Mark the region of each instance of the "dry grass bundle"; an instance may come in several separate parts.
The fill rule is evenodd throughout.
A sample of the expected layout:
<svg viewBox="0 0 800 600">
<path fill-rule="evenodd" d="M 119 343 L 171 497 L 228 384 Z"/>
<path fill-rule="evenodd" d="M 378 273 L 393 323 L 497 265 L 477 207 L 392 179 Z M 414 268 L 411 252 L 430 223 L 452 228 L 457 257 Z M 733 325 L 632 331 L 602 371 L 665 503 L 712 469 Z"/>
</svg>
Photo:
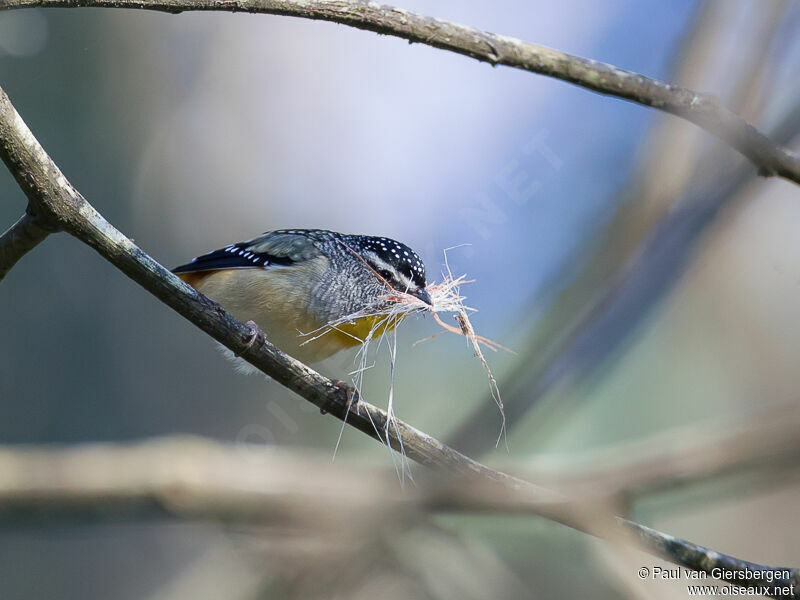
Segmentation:
<svg viewBox="0 0 800 600">
<path fill-rule="evenodd" d="M 481 349 L 481 345 L 493 351 L 500 349 L 511 352 L 509 349 L 476 333 L 467 315 L 476 310 L 464 304 L 466 299 L 461 293 L 461 286 L 473 282 L 464 275 L 453 277 L 447 259 L 447 250 L 445 250 L 445 270 L 442 274 L 442 281 L 426 286 L 432 301 L 432 306 L 408 293 L 395 289 L 379 274 L 373 271 L 374 275 L 381 280 L 387 289 L 387 293 L 379 298 L 375 306 L 345 316 L 329 323 L 318 330 L 307 334 L 308 338 L 304 343 L 308 343 L 333 331 L 354 337 L 360 344 L 355 359 L 355 369 L 350 373 L 353 385 L 360 397 L 362 392 L 364 373 L 375 365 L 369 362 L 368 356 L 373 340 L 378 342 L 376 353 L 386 339 L 390 358 L 390 379 L 387 408 L 388 418 L 384 431 L 375 430 L 388 446 L 391 428 L 396 427 L 394 412 L 394 373 L 397 356 L 397 343 L 396 328 L 406 317 L 416 314 L 431 314 L 444 331 L 464 336 L 487 374 L 491 396 L 497 406 L 502 418 L 501 426 L 496 445 L 505 437 L 506 425 L 503 405 L 497 382 Z M 368 332 L 363 338 L 356 338 L 342 329 L 344 325 L 362 321 L 366 320 L 370 325 Z M 395 462 L 395 468 L 402 483 L 409 472 L 401 442 L 401 462 Z M 458 326 L 449 325 L 442 320 L 438 313 L 452 313 Z M 422 342 L 436 337 L 437 333 L 416 343 Z M 343 423 L 339 438 L 340 442 L 345 423 Z"/>
</svg>

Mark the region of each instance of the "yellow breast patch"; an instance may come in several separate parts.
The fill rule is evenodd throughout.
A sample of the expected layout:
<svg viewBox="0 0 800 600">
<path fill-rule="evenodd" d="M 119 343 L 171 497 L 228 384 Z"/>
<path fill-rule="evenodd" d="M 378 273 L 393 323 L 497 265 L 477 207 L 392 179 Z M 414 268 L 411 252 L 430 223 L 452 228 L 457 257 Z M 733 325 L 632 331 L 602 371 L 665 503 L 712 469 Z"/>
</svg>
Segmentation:
<svg viewBox="0 0 800 600">
<path fill-rule="evenodd" d="M 327 335 L 335 336 L 344 347 L 350 347 L 358 345 L 364 342 L 371 331 L 373 331 L 371 339 L 376 339 L 382 335 L 394 329 L 404 317 L 400 316 L 387 318 L 386 316 L 367 316 L 338 326 Z"/>
</svg>

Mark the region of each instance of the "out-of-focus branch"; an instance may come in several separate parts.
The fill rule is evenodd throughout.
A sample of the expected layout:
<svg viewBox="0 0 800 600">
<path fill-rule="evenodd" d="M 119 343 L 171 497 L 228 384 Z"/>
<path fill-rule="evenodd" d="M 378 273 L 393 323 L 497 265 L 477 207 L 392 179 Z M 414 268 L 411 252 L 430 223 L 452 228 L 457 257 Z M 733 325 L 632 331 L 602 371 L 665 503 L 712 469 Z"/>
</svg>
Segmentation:
<svg viewBox="0 0 800 600">
<path fill-rule="evenodd" d="M 40 222 L 27 211 L 20 219 L 0 236 L 0 282 L 14 265 L 26 254 L 45 239 L 52 232 L 47 228 L 42 226 Z"/>
<path fill-rule="evenodd" d="M 309 520 L 335 527 L 346 512 L 361 513 L 385 504 L 394 508 L 395 504 L 375 469 L 346 469 L 336 464 L 326 468 L 318 461 L 290 455 L 275 450 L 225 446 L 211 441 L 188 437 L 156 440 L 131 444 L 87 444 L 70 447 L 7 447 L 0 449 L 0 517 L 12 520 L 34 520 L 40 518 L 124 518 L 165 515 L 227 521 L 277 522 L 298 527 Z"/>
<path fill-rule="evenodd" d="M 709 226 L 719 214 L 753 178 L 751 171 L 746 165 L 740 165 L 686 196 L 678 207 L 658 222 L 641 244 L 634 256 L 606 280 L 601 279 L 602 273 L 589 273 L 587 281 L 598 284 L 600 291 L 586 305 L 582 305 L 577 318 L 569 321 L 562 327 L 549 327 L 545 322 L 545 332 L 551 334 L 550 339 L 543 335 L 536 335 L 519 354 L 522 358 L 508 377 L 504 390 L 504 406 L 506 418 L 511 427 L 568 375 L 577 378 L 585 377 L 609 359 L 672 287 L 687 266 Z M 484 426 L 493 418 L 492 407 L 481 406 L 449 436 L 448 443 L 471 454 L 479 454 L 495 446 L 495 435 Z M 800 106 L 796 106 L 775 128 L 775 137 L 787 143 L 800 131 Z M 553 311 L 560 314 L 557 304 Z"/>
<path fill-rule="evenodd" d="M 758 7 L 759 16 L 760 20 L 754 25 L 753 40 L 750 45 L 751 51 L 743 54 L 740 68 L 742 73 L 730 95 L 729 106 L 738 113 L 745 117 L 754 119 L 761 112 L 769 88 L 768 83 L 775 70 L 775 60 L 770 60 L 770 54 L 773 49 L 774 39 L 787 12 L 788 0 L 780 0 Z"/>
<path fill-rule="evenodd" d="M 763 176 L 777 175 L 800 184 L 800 158 L 788 149 L 775 143 L 742 118 L 719 102 L 715 97 L 660 81 L 604 63 L 568 54 L 539 45 L 414 13 L 400 8 L 355 0 L 0 0 L 0 10 L 31 7 L 97 7 L 147 9 L 172 13 L 195 10 L 261 13 L 292 16 L 333 22 L 396 37 L 465 55 L 495 65 L 504 65 L 560 79 L 600 93 L 624 99 L 681 117 L 701 127 L 727 143 L 749 159 Z"/>
<path fill-rule="evenodd" d="M 315 405 L 396 450 L 402 449 L 409 458 L 447 475 L 474 479 L 494 496 L 512 494 L 534 502 L 552 503 L 554 494 L 529 483 L 485 466 L 450 448 L 434 438 L 396 419 L 387 429 L 387 413 L 361 400 L 352 406 L 349 398 L 355 392 L 319 374 L 269 343 L 263 333 L 238 322 L 220 306 L 187 285 L 155 261 L 102 217 L 67 180 L 33 135 L 15 109 L 4 91 L 0 88 L 0 156 L 27 196 L 32 210 L 93 248 L 102 256 L 143 287 L 209 335 L 280 383 Z M 557 510 L 551 514 L 543 509 L 541 514 L 582 531 L 596 535 L 623 530 L 635 533 L 637 539 L 658 555 L 692 569 L 706 569 L 708 556 L 699 561 L 693 544 L 686 542 L 684 546 L 672 537 L 628 521 L 606 519 L 602 526 L 588 525 L 582 518 Z"/>
<path fill-rule="evenodd" d="M 798 570 L 769 567 L 737 559 L 622 519 L 606 519 L 608 507 L 599 502 L 570 502 L 555 495 L 544 501 L 525 488 L 498 487 L 484 478 L 457 478 L 443 482 L 420 481 L 414 489 L 398 495 L 393 473 L 363 466 L 335 465 L 308 457 L 291 456 L 273 449 L 236 448 L 200 439 L 159 439 L 132 445 L 95 444 L 70 448 L 0 448 L 0 517 L 17 521 L 41 518 L 113 519 L 160 515 L 263 524 L 273 523 L 313 529 L 318 535 L 375 528 L 381 523 L 409 521 L 429 510 L 511 514 L 545 515 L 613 540 L 634 539 L 655 554 L 688 567 L 709 572 L 716 568 L 769 574 L 773 586 L 793 585 Z M 761 578 L 733 581 L 743 587 L 768 584 Z"/>
<path fill-rule="evenodd" d="M 715 418 L 714 423 L 701 423 L 658 434 L 645 439 L 616 445 L 606 449 L 595 450 L 583 456 L 563 458 L 528 459 L 518 469 L 511 465 L 509 470 L 544 486 L 564 492 L 568 497 L 638 497 L 699 483 L 706 483 L 717 478 L 756 470 L 769 472 L 785 485 L 785 472 L 796 470 L 800 447 L 800 438 L 796 435 L 800 425 L 800 415 L 797 410 L 766 410 L 748 417 Z"/>
<path fill-rule="evenodd" d="M 444 481 L 422 477 L 416 486 L 398 495 L 396 473 L 364 464 L 331 463 L 328 457 L 297 455 L 267 447 L 226 445 L 200 438 L 180 437 L 126 444 L 87 444 L 70 447 L 0 447 L 0 519 L 115 516 L 120 517 L 162 515 L 213 520 L 297 524 L 320 521 L 319 526 L 338 528 L 342 519 L 368 521 L 368 515 L 426 509 L 562 516 L 558 520 L 579 523 L 570 513 L 577 504 L 556 493 L 531 493 L 531 487 L 497 487 L 483 479 L 454 477 Z M 602 502 L 594 499 L 591 504 L 602 513 Z"/>
</svg>

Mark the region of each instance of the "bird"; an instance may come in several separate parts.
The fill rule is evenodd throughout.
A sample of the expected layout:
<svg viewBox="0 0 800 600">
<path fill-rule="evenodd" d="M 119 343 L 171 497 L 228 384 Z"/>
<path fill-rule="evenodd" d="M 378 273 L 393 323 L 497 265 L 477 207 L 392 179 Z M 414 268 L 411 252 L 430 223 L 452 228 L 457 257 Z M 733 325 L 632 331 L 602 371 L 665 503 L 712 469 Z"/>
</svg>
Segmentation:
<svg viewBox="0 0 800 600">
<path fill-rule="evenodd" d="M 345 234 L 321 229 L 281 229 L 266 232 L 250 240 L 239 242 L 197 257 L 171 271 L 195 289 L 218 303 L 240 321 L 252 321 L 265 332 L 267 339 L 286 353 L 307 364 L 317 363 L 343 350 L 361 344 L 370 334 L 381 335 L 395 327 L 398 319 L 390 319 L 379 325 L 376 316 L 364 316 L 341 323 L 323 335 L 311 335 L 350 315 L 374 312 L 386 307 L 387 295 L 398 292 L 413 296 L 429 305 L 433 305 L 427 285 L 425 266 L 419 255 L 406 245 L 391 238 L 366 235 Z M 245 372 L 252 371 L 240 360 L 237 368 Z"/>
</svg>

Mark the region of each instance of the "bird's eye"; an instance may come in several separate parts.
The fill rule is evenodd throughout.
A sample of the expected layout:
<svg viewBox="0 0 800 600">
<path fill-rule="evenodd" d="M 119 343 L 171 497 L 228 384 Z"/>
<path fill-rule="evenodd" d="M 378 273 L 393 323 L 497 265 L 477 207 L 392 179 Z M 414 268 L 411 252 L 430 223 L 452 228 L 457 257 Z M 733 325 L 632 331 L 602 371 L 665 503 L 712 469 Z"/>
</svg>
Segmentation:
<svg viewBox="0 0 800 600">
<path fill-rule="evenodd" d="M 378 274 L 384 279 L 388 281 L 392 280 L 392 273 L 389 271 L 385 269 L 380 269 L 379 271 L 378 269 Z"/>
</svg>

